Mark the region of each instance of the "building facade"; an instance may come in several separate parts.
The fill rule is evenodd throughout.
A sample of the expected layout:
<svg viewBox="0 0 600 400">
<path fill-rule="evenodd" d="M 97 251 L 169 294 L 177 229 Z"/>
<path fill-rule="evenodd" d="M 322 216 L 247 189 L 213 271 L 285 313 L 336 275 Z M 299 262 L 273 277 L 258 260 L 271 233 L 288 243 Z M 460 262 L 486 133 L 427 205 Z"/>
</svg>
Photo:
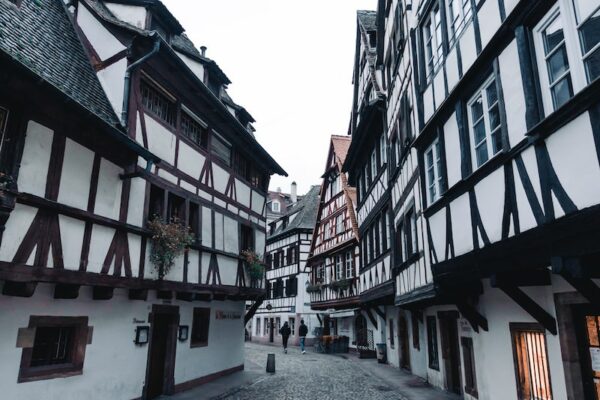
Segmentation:
<svg viewBox="0 0 600 400">
<path fill-rule="evenodd" d="M 309 275 L 306 266 L 318 208 L 320 187 L 314 186 L 294 205 L 290 206 L 286 214 L 272 222 L 269 227 L 265 257 L 267 270 L 266 275 L 266 297 L 255 303 L 250 309 L 255 313 L 248 329 L 252 336 L 252 340 L 265 343 L 281 343 L 280 327 L 287 321 L 292 331 L 289 344 L 299 344 L 298 331 L 302 318 L 308 328 L 307 345 L 312 343 L 314 328 L 320 325 L 316 312 L 311 310 L 310 298 L 307 289 L 309 282 Z"/>
<path fill-rule="evenodd" d="M 66 6 L 62 0 L 1 1 L 0 89 L 0 286 L 1 384 L 5 398 L 32 399 L 43 397 L 71 399 L 150 398 L 181 391 L 244 367 L 243 320 L 245 300 L 261 297 L 265 292 L 263 280 L 251 281 L 240 253 L 250 249 L 263 254 L 266 241 L 266 202 L 268 181 L 272 173 L 286 174 L 254 139 L 250 115 L 226 95 L 227 78 L 215 62 L 193 46 L 174 17 L 160 1 L 75 1 Z M 186 251 L 159 269 L 158 240 L 149 226 L 150 220 L 166 228 L 171 222 L 190 227 Z"/>
<path fill-rule="evenodd" d="M 311 285 L 307 289 L 310 294 L 311 308 L 323 314 L 324 335 L 347 336 L 351 347 L 356 347 L 357 341 L 355 325 L 355 314 L 359 313 L 359 281 L 358 274 L 360 262 L 360 249 L 358 245 L 358 229 L 355 212 L 356 193 L 355 188 L 348 186 L 347 175 L 341 171 L 352 139 L 348 136 L 339 136 L 333 135 L 331 139 L 320 195 L 319 207 L 307 266 L 311 274 L 310 279 Z"/>
<path fill-rule="evenodd" d="M 277 190 L 268 192 L 267 209 L 267 224 L 272 224 L 270 223 L 286 214 L 289 208 L 302 199 L 302 196 L 298 196 L 297 191 L 297 186 L 296 182 L 292 182 L 290 189 L 290 193 L 284 193 L 278 186 Z"/>
<path fill-rule="evenodd" d="M 395 309 L 386 307 L 388 360 L 426 379 L 429 383 L 467 399 L 600 399 L 598 387 L 598 289 L 595 270 L 600 250 L 595 222 L 598 217 L 600 158 L 598 80 L 600 2 L 575 0 L 539 1 L 380 0 L 373 18 L 376 22 L 373 50 L 373 87 L 377 82 L 385 109 L 381 124 L 387 141 L 387 203 L 390 210 Z M 359 228 L 372 218 L 364 209 L 361 170 L 368 159 L 380 166 L 372 145 L 364 145 L 359 124 L 367 122 L 361 114 L 345 166 L 352 183 L 357 183 Z M 370 250 L 369 237 L 360 229 L 360 245 Z M 370 170 L 362 172 L 368 184 Z M 378 196 L 369 201 L 377 206 Z"/>
</svg>

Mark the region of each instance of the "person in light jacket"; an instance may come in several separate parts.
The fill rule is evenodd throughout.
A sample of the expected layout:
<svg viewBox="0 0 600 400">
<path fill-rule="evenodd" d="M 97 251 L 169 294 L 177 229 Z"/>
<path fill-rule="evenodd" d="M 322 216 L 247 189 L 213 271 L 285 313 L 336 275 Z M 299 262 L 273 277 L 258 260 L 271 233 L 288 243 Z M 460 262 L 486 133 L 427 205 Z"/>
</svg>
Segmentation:
<svg viewBox="0 0 600 400">
<path fill-rule="evenodd" d="M 283 326 L 281 328 L 279 332 L 282 336 L 283 345 L 284 349 L 284 352 L 287 353 L 287 346 L 289 337 L 291 334 L 291 330 L 288 324 L 288 322 L 285 322 Z"/>
<path fill-rule="evenodd" d="M 306 337 L 308 333 L 308 328 L 305 324 L 303 318 L 300 323 L 299 329 L 300 345 L 302 353 L 303 354 L 305 354 L 305 343 Z"/>
</svg>

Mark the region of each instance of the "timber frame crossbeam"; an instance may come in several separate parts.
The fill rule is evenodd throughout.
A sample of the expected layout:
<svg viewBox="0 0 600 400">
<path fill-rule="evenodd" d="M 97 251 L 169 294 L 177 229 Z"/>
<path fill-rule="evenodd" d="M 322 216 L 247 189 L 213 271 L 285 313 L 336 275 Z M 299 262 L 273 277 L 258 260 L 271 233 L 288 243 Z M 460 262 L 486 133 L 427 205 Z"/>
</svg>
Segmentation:
<svg viewBox="0 0 600 400">
<path fill-rule="evenodd" d="M 468 321 L 472 328 L 475 332 L 479 333 L 480 326 L 484 331 L 488 332 L 488 322 L 486 318 L 482 315 L 479 312 L 474 306 L 463 300 L 458 300 L 460 301 L 456 301 L 456 305 L 461 315 Z"/>
<path fill-rule="evenodd" d="M 556 256 L 551 258 L 552 272 L 561 276 L 576 290 L 593 305 L 600 305 L 600 289 L 592 279 L 595 278 L 600 278 L 600 274 L 597 267 L 599 259 L 598 255 L 593 256 L 571 257 Z"/>
</svg>

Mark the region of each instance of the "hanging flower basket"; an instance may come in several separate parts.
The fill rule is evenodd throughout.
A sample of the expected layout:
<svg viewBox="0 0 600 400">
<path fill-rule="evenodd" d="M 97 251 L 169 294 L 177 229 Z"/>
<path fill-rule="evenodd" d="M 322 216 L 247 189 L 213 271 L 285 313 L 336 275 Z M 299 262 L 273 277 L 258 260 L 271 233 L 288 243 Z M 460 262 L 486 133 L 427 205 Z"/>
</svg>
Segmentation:
<svg viewBox="0 0 600 400">
<path fill-rule="evenodd" d="M 333 281 L 330 285 L 330 287 L 335 290 L 344 290 L 351 286 L 352 280 L 350 279 L 339 279 L 341 280 Z"/>
<path fill-rule="evenodd" d="M 319 284 L 309 285 L 306 287 L 306 291 L 309 293 L 316 293 L 320 292 L 323 286 L 322 284 L 318 283 Z"/>
<path fill-rule="evenodd" d="M 262 256 L 258 254 L 253 250 L 248 249 L 241 252 L 246 262 L 245 267 L 251 282 L 252 287 L 256 287 L 257 284 L 263 280 L 265 273 L 265 266 L 263 262 Z"/>
<path fill-rule="evenodd" d="M 170 222 L 165 222 L 159 216 L 155 216 L 147 225 L 151 232 L 151 247 L 150 260 L 154 266 L 160 281 L 167 275 L 174 264 L 175 259 L 183 253 L 187 247 L 191 245 L 194 241 L 190 228 L 181 223 L 177 218 L 173 218 Z"/>
</svg>

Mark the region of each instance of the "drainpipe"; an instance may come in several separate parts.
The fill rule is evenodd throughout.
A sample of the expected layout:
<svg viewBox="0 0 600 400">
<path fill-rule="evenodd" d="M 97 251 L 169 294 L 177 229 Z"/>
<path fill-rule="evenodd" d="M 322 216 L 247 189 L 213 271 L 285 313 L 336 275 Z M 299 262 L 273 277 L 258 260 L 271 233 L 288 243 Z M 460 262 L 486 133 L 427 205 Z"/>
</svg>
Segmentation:
<svg viewBox="0 0 600 400">
<path fill-rule="evenodd" d="M 128 126 L 128 119 L 129 103 L 131 86 L 130 82 L 131 78 L 131 74 L 134 69 L 138 67 L 158 52 L 160 48 L 160 36 L 155 32 L 153 35 L 155 39 L 154 47 L 150 52 L 141 58 L 137 61 L 127 67 L 125 75 L 124 84 L 124 89 L 123 104 L 121 116 L 121 123 L 126 129 Z"/>
</svg>

